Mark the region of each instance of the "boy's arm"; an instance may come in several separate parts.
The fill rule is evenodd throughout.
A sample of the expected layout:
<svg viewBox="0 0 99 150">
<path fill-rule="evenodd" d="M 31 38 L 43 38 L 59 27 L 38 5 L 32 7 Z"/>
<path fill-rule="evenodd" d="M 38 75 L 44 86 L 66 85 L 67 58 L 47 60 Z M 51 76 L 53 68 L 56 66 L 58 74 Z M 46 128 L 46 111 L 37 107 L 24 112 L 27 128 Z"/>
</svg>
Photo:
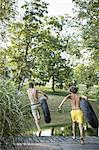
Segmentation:
<svg viewBox="0 0 99 150">
<path fill-rule="evenodd" d="M 43 95 L 48 98 L 48 97 L 44 92 L 37 90 L 37 92 Z"/>
<path fill-rule="evenodd" d="M 62 106 L 67 99 L 70 98 L 70 95 L 67 95 L 62 101 L 59 106 L 58 108 L 61 109 Z"/>
</svg>

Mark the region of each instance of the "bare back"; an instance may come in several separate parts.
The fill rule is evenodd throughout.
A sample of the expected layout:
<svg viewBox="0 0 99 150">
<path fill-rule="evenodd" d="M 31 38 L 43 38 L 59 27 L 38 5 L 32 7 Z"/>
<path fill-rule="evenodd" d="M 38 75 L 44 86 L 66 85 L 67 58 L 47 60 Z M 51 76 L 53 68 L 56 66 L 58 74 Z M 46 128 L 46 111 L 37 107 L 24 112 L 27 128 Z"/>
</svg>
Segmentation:
<svg viewBox="0 0 99 150">
<path fill-rule="evenodd" d="M 37 90 L 33 88 L 29 88 L 27 91 L 28 96 L 31 104 L 35 104 L 39 102 L 38 98 L 38 94 Z"/>
<path fill-rule="evenodd" d="M 80 96 L 77 94 L 71 94 L 70 98 L 71 100 L 71 105 L 72 109 L 80 109 Z"/>
</svg>

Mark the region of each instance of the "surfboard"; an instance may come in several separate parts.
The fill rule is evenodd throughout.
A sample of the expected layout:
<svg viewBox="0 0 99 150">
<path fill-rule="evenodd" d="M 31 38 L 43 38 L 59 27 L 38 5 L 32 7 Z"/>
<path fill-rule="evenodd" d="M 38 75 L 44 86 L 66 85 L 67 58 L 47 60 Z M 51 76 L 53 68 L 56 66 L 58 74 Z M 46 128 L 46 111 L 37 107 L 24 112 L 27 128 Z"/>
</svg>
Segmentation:
<svg viewBox="0 0 99 150">
<path fill-rule="evenodd" d="M 81 99 L 80 104 L 80 108 L 83 110 L 85 118 L 92 128 L 98 128 L 98 120 L 96 115 L 92 107 L 89 102 L 83 99 Z"/>
<path fill-rule="evenodd" d="M 39 99 L 41 106 L 44 116 L 44 118 L 46 123 L 50 123 L 51 122 L 51 118 L 49 108 L 48 106 L 46 97 L 42 97 Z"/>
</svg>

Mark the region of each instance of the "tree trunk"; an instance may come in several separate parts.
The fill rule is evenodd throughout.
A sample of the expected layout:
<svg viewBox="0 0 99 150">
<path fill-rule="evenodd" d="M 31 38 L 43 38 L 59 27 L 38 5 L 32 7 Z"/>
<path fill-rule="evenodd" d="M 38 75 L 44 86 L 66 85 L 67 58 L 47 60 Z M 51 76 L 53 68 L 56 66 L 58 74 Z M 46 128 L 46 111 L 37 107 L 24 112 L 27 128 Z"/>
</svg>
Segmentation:
<svg viewBox="0 0 99 150">
<path fill-rule="evenodd" d="M 25 78 L 25 76 L 23 76 L 23 77 L 19 84 L 18 89 L 19 91 L 20 89 L 23 85 Z"/>
<path fill-rule="evenodd" d="M 52 87 L 53 93 L 55 90 L 54 85 L 55 81 L 54 74 L 54 69 L 53 71 L 52 82 Z"/>
</svg>

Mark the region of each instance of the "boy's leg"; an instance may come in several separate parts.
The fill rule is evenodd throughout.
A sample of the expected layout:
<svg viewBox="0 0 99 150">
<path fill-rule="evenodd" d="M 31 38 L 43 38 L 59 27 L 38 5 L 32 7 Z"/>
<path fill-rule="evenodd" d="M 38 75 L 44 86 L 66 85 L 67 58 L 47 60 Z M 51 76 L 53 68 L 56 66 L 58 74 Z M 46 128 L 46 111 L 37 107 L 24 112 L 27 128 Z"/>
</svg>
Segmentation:
<svg viewBox="0 0 99 150">
<path fill-rule="evenodd" d="M 78 120 L 79 126 L 80 136 L 80 140 L 81 144 L 84 144 L 83 133 L 83 125 L 84 115 L 82 110 L 79 110 L 78 113 Z"/>
<path fill-rule="evenodd" d="M 73 139 L 77 138 L 76 137 L 76 122 L 74 122 L 72 123 L 72 127 Z"/>
<path fill-rule="evenodd" d="M 83 131 L 83 124 L 81 123 L 79 123 L 80 136 L 80 140 L 81 144 L 84 144 Z"/>
<path fill-rule="evenodd" d="M 80 136 L 82 139 L 83 137 L 83 124 L 79 123 Z"/>
<path fill-rule="evenodd" d="M 39 132 L 41 132 L 40 123 L 40 113 L 38 108 L 36 111 L 36 115 L 34 116 L 35 122 L 36 125 Z"/>
<path fill-rule="evenodd" d="M 36 114 L 37 112 L 37 117 L 39 121 L 41 119 L 40 115 L 40 111 L 38 107 Z"/>
<path fill-rule="evenodd" d="M 41 131 L 40 125 L 40 121 L 36 118 L 34 118 L 36 126 L 39 132 L 40 131 Z"/>
<path fill-rule="evenodd" d="M 32 107 L 32 114 L 34 118 L 36 126 L 39 132 L 39 137 L 41 133 L 40 122 L 40 118 L 39 114 L 38 109 L 37 107 Z"/>
<path fill-rule="evenodd" d="M 76 137 L 76 126 L 75 115 L 75 111 L 73 109 L 71 112 L 72 125 L 72 129 L 73 139 L 77 138 Z"/>
<path fill-rule="evenodd" d="M 35 121 L 35 123 L 39 133 L 38 132 L 38 136 L 41 136 L 41 132 L 40 123 L 39 119 L 36 118 Z"/>
</svg>

